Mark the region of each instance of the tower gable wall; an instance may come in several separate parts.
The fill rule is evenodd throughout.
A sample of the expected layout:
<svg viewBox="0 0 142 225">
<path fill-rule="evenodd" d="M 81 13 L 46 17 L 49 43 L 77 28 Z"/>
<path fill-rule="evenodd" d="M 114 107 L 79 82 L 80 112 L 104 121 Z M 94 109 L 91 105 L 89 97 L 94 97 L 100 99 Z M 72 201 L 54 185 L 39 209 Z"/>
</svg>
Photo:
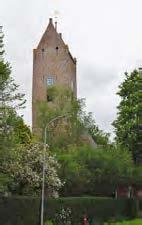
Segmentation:
<svg viewBox="0 0 142 225">
<path fill-rule="evenodd" d="M 54 85 L 59 85 L 69 87 L 73 90 L 75 96 L 77 95 L 76 74 L 76 62 L 71 55 L 67 46 L 62 39 L 60 34 L 58 34 L 54 26 L 53 25 L 51 19 L 50 22 L 37 48 L 38 49 L 34 49 L 33 54 L 33 85 L 32 102 L 32 106 L 33 130 L 35 126 L 36 128 L 36 116 L 37 112 L 36 105 L 37 101 L 47 101 L 47 95 L 48 79 L 53 79 Z"/>
</svg>

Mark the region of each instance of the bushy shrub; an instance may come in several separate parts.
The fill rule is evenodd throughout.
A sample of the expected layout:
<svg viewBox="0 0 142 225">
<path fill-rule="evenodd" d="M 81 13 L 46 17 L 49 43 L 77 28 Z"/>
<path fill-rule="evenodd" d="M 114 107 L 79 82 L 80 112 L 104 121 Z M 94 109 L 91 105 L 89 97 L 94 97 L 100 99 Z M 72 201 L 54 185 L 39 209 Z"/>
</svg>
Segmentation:
<svg viewBox="0 0 142 225">
<path fill-rule="evenodd" d="M 44 225 L 53 225 L 52 221 L 51 220 L 47 220 Z"/>
</svg>

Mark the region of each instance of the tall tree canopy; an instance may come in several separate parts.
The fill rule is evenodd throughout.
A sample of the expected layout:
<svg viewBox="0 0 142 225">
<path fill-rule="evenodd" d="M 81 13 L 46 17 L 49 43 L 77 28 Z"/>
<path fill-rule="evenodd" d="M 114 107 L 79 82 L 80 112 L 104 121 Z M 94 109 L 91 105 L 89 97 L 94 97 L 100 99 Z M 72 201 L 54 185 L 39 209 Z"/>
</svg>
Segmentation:
<svg viewBox="0 0 142 225">
<path fill-rule="evenodd" d="M 19 86 L 15 84 L 15 83 L 11 76 L 11 67 L 9 63 L 4 60 L 3 40 L 4 36 L 2 32 L 0 34 L 0 148 L 4 153 L 4 149 L 8 149 L 13 142 L 14 138 L 13 134 L 14 134 L 16 131 L 18 135 L 18 121 L 23 124 L 23 127 L 26 126 L 20 117 L 17 115 L 16 110 L 24 107 L 25 100 L 24 98 L 24 94 L 19 93 L 18 90 Z M 27 126 L 27 130 L 30 135 L 30 132 L 28 128 Z M 20 134 L 18 136 L 20 137 Z M 16 135 L 15 136 L 17 139 Z M 20 132 L 20 128 L 19 131 Z"/>
<path fill-rule="evenodd" d="M 5 164 L 9 162 L 9 160 L 11 160 L 13 156 L 14 150 L 19 144 L 24 145 L 30 143 L 31 139 L 31 132 L 29 128 L 24 122 L 22 117 L 17 114 L 17 109 L 23 108 L 25 102 L 24 98 L 24 94 L 19 93 L 18 88 L 19 88 L 18 84 L 17 86 L 11 76 L 11 67 L 9 63 L 5 61 L 4 57 L 4 53 L 3 40 L 4 36 L 1 30 L 0 31 L 0 190 L 6 190 L 8 185 L 11 180 L 5 169 Z"/>
<path fill-rule="evenodd" d="M 142 163 L 142 70 L 138 70 L 140 71 L 134 70 L 131 74 L 125 73 L 125 79 L 123 83 L 119 86 L 119 92 L 117 93 L 121 98 L 120 105 L 119 103 L 118 110 L 117 119 L 115 120 L 113 124 L 115 128 L 116 134 L 116 138 L 117 142 L 127 148 L 132 152 L 134 160 L 137 163 Z"/>
</svg>

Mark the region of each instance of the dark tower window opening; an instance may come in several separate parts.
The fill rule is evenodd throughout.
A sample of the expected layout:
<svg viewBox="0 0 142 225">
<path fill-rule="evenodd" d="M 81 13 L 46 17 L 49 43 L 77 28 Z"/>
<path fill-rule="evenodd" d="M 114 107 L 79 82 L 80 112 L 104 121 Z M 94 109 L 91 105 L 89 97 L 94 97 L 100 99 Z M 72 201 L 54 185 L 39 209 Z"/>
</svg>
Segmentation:
<svg viewBox="0 0 142 225">
<path fill-rule="evenodd" d="M 58 52 L 59 48 L 57 45 L 56 49 L 56 53 L 58 56 Z"/>
<path fill-rule="evenodd" d="M 44 56 L 44 48 L 41 49 L 42 55 L 43 58 Z"/>
</svg>

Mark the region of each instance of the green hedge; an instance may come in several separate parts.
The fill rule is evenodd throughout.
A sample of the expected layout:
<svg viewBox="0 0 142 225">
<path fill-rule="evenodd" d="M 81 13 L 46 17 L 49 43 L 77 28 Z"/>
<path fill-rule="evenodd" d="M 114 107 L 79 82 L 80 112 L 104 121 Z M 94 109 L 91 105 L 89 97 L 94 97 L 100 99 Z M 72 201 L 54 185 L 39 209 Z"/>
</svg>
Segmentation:
<svg viewBox="0 0 142 225">
<path fill-rule="evenodd" d="M 45 204 L 45 220 L 54 218 L 56 213 L 60 212 L 61 208 L 70 208 L 72 213 L 71 215 L 72 225 L 78 225 L 82 224 L 82 218 L 85 213 L 89 218 L 100 219 L 106 221 L 111 217 L 115 217 L 131 218 L 136 216 L 136 207 L 135 200 L 123 199 L 119 199 L 117 200 L 109 198 L 82 197 L 71 197 L 69 198 L 46 199 Z M 9 197 L 7 198 L 0 198 L 0 224 L 5 225 L 39 225 L 38 220 L 39 222 L 39 212 L 40 200 L 36 198 L 24 197 Z"/>
<path fill-rule="evenodd" d="M 137 201 L 139 201 L 139 210 L 142 211 L 142 199 Z"/>
</svg>

